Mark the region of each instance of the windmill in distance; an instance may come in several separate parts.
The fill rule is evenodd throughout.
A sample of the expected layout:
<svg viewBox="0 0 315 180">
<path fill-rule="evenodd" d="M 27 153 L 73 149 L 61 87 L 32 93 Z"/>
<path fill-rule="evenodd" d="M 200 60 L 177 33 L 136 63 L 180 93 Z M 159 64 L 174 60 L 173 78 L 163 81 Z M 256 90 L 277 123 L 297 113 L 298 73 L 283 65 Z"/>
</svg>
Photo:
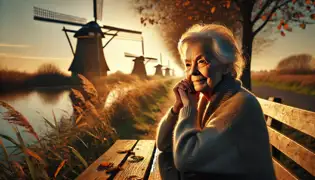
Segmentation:
<svg viewBox="0 0 315 180">
<path fill-rule="evenodd" d="M 162 62 L 162 55 L 160 52 L 160 64 L 159 64 L 153 67 L 157 68 L 156 69 L 155 74 L 157 76 L 163 76 L 162 67 L 163 67 Z"/>
<path fill-rule="evenodd" d="M 146 78 L 147 76 L 147 74 L 145 66 L 148 62 L 152 60 L 156 61 L 158 59 L 156 58 L 148 57 L 133 55 L 135 54 L 127 53 L 125 51 L 125 57 L 133 58 L 134 64 L 131 74 L 137 75 L 141 78 Z M 145 62 L 143 61 L 148 60 Z"/>
<path fill-rule="evenodd" d="M 164 68 L 165 72 L 165 77 L 170 77 L 171 76 L 170 71 L 171 71 L 169 59 L 168 62 L 168 66 L 166 66 L 165 70 Z"/>
<path fill-rule="evenodd" d="M 89 22 L 84 18 L 74 16 L 51 11 L 37 7 L 34 7 L 34 20 L 78 26 L 80 27 L 79 31 L 67 29 L 63 27 L 62 31 L 64 31 L 66 36 L 72 52 L 74 56 L 73 60 L 68 70 L 71 71 L 73 76 L 76 76 L 77 74 L 81 74 L 90 79 L 95 77 L 106 76 L 108 71 L 110 70 L 106 62 L 103 50 L 113 39 L 118 36 L 119 38 L 119 32 L 129 33 L 131 34 L 142 35 L 141 31 L 136 31 L 132 30 L 109 26 L 105 25 L 101 26 L 96 22 L 102 20 L 103 0 L 93 0 L 93 12 L 94 20 Z M 74 33 L 74 38 L 77 38 L 77 43 L 75 53 L 67 32 Z M 105 36 L 104 35 L 112 37 L 103 45 L 102 40 Z M 107 32 L 103 32 L 102 29 L 108 30 Z"/>
</svg>

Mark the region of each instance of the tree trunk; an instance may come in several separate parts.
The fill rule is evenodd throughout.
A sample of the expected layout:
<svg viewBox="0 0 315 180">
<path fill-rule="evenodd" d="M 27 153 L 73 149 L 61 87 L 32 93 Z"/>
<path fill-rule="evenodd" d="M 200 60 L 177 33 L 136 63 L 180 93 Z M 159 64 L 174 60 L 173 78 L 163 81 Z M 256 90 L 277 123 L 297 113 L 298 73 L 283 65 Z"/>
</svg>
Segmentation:
<svg viewBox="0 0 315 180">
<path fill-rule="evenodd" d="M 252 50 L 253 36 L 252 27 L 244 24 L 243 29 L 242 46 L 243 56 L 245 60 L 245 67 L 243 71 L 243 74 L 241 78 L 242 83 L 244 87 L 251 91 L 251 64 Z"/>
<path fill-rule="evenodd" d="M 244 1 L 241 5 L 241 12 L 243 20 L 242 23 L 243 28 L 242 35 L 242 48 L 243 56 L 245 60 L 245 67 L 243 71 L 243 74 L 241 78 L 242 83 L 244 87 L 251 91 L 251 63 L 252 49 L 253 37 L 254 39 L 253 32 L 253 25 L 251 21 L 251 17 L 253 8 L 253 4 L 254 5 L 252 1 Z"/>
</svg>

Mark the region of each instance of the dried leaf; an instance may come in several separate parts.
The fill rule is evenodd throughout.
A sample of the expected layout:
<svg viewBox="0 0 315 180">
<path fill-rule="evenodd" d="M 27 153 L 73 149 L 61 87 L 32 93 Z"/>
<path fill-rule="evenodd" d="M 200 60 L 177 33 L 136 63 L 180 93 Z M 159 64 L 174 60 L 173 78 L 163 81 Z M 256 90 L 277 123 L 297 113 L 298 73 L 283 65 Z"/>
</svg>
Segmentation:
<svg viewBox="0 0 315 180">
<path fill-rule="evenodd" d="M 311 14 L 310 17 L 311 19 L 315 20 L 315 14 Z M 314 2 L 315 2 L 315 1 L 314 0 Z"/>
<path fill-rule="evenodd" d="M 123 169 L 122 168 L 119 164 L 118 166 L 116 166 L 112 167 L 107 170 L 106 171 L 107 174 L 111 173 L 115 173 Z"/>
<path fill-rule="evenodd" d="M 104 161 L 102 162 L 101 162 L 98 168 L 99 171 L 106 170 L 110 170 L 108 169 L 113 168 L 114 164 L 115 163 L 109 162 Z"/>
<path fill-rule="evenodd" d="M 306 27 L 306 24 L 305 23 L 301 23 L 299 26 L 303 29 L 307 28 Z"/>
<path fill-rule="evenodd" d="M 215 8 L 217 7 L 212 7 L 211 10 L 212 15 L 215 11 L 217 9 Z"/>
</svg>

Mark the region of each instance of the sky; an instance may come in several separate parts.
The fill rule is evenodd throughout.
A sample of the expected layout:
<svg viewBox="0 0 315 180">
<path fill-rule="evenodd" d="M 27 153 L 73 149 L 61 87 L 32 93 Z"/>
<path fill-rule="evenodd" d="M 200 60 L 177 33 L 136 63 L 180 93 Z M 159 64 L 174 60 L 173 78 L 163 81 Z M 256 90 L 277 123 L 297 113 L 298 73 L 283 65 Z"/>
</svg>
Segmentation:
<svg viewBox="0 0 315 180">
<path fill-rule="evenodd" d="M 48 63 L 52 63 L 58 66 L 62 70 L 66 72 L 72 62 L 73 56 L 65 35 L 61 30 L 64 26 L 69 29 L 78 30 L 79 26 L 73 26 L 61 24 L 38 21 L 33 20 L 33 6 L 35 6 L 53 11 L 85 18 L 89 20 L 93 19 L 93 0 L 0 0 L 0 68 L 5 68 L 23 71 L 34 72 L 41 64 Z M 140 22 L 140 17 L 131 7 L 128 0 L 104 0 L 103 9 L 103 15 L 101 23 L 106 25 L 135 30 L 142 31 L 144 36 L 145 56 L 149 56 L 159 58 L 161 52 L 163 57 L 163 64 L 167 65 L 169 59 L 171 68 L 175 68 L 176 74 L 180 76 L 184 72 L 172 62 L 173 57 L 168 51 L 159 35 L 158 29 L 153 27 L 143 27 Z M 252 62 L 252 70 L 262 70 L 274 68 L 281 59 L 290 55 L 301 53 L 308 53 L 315 56 L 315 25 L 310 25 L 304 30 L 295 28 L 292 33 L 287 33 L 286 37 L 281 37 L 278 33 L 274 36 L 278 39 L 274 44 L 266 48 L 259 54 L 254 54 Z M 141 42 L 115 39 L 104 48 L 104 52 L 107 63 L 111 71 L 108 73 L 113 73 L 119 70 L 125 73 L 131 73 L 133 65 L 132 59 L 124 57 L 124 52 L 127 52 L 140 55 L 142 53 Z M 148 74 L 154 74 L 155 71 L 154 66 L 159 62 L 149 62 L 146 67 Z M 75 49 L 76 39 L 69 33 L 72 45 Z M 103 39 L 104 45 L 110 37 Z"/>
</svg>

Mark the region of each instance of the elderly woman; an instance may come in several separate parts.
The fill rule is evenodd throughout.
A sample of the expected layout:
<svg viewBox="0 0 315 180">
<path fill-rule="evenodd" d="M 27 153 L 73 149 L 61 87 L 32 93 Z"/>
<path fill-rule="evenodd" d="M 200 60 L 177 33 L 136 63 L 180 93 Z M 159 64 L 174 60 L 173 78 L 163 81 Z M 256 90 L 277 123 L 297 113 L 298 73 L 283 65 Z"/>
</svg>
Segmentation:
<svg viewBox="0 0 315 180">
<path fill-rule="evenodd" d="M 174 163 L 176 168 L 182 172 L 189 172 L 197 174 L 207 173 L 209 178 L 213 175 L 213 177 L 231 177 L 231 179 L 237 179 L 237 175 L 242 176 L 242 179 L 259 179 L 272 180 L 276 179 L 273 167 L 270 150 L 268 133 L 263 113 L 260 105 L 254 95 L 243 87 L 239 79 L 244 66 L 244 60 L 242 59 L 241 52 L 231 31 L 225 27 L 220 25 L 210 24 L 208 25 L 195 25 L 183 34 L 178 44 L 178 49 L 182 59 L 186 67 L 185 71 L 186 79 L 181 81 L 175 86 L 173 90 L 176 96 L 176 100 L 173 106 L 162 119 L 159 124 L 156 137 L 157 147 L 160 151 L 169 151 L 173 152 Z"/>
</svg>

